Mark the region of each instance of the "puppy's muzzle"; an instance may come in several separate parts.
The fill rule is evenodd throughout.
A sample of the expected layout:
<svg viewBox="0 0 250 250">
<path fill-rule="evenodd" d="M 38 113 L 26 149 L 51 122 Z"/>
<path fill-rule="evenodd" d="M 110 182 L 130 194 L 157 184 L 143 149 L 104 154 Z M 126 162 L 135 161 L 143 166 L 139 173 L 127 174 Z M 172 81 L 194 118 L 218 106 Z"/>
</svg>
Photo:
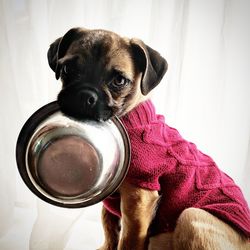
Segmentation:
<svg viewBox="0 0 250 250">
<path fill-rule="evenodd" d="M 96 92 L 92 90 L 87 89 L 83 89 L 85 90 L 80 91 L 79 96 L 80 94 L 80 100 L 82 100 L 82 104 L 84 105 L 85 109 L 90 109 L 95 108 L 93 107 L 97 104 L 98 98 L 98 96 Z"/>
<path fill-rule="evenodd" d="M 105 120 L 109 119 L 112 115 L 112 111 L 107 105 L 105 98 L 101 92 L 93 88 L 84 86 L 85 87 L 80 87 L 75 85 L 62 89 L 58 96 L 58 103 L 62 112 L 66 115 L 80 120 L 84 119 Z"/>
</svg>

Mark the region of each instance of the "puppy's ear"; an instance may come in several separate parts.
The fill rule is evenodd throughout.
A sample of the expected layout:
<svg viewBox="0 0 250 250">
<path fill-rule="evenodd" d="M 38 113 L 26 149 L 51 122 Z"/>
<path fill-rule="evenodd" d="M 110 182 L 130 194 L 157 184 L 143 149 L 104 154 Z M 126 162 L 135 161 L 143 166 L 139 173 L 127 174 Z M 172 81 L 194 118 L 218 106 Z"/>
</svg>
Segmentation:
<svg viewBox="0 0 250 250">
<path fill-rule="evenodd" d="M 74 29 L 70 29 L 64 36 L 59 38 L 55 40 L 55 42 L 51 44 L 49 49 L 47 53 L 48 62 L 51 69 L 55 72 L 56 76 L 56 79 L 59 79 L 60 75 L 61 65 L 59 65 L 58 61 L 65 55 L 69 47 L 73 41 L 82 35 L 81 29 L 79 28 L 72 28 Z"/>
<path fill-rule="evenodd" d="M 50 67 L 54 72 L 56 71 L 57 61 L 57 53 L 60 41 L 61 41 L 62 37 L 59 38 L 55 40 L 56 41 L 51 44 L 49 49 L 47 53 L 48 62 Z"/>
<path fill-rule="evenodd" d="M 134 58 L 136 64 L 138 68 L 142 73 L 141 87 L 141 91 L 143 95 L 147 95 L 151 90 L 157 86 L 163 77 L 167 70 L 168 66 L 167 61 L 156 51 L 142 42 L 141 40 L 133 39 L 131 41 L 132 51 Z"/>
</svg>

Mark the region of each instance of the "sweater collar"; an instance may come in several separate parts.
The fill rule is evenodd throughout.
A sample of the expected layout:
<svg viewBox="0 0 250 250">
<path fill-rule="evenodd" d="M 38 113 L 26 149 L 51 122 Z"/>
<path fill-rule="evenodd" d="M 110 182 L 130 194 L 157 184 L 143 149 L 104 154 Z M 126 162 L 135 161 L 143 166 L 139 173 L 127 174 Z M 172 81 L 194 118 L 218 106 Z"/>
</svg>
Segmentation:
<svg viewBox="0 0 250 250">
<path fill-rule="evenodd" d="M 153 121 L 157 120 L 157 116 L 155 112 L 155 108 L 151 100 L 144 101 L 146 102 L 141 103 L 136 107 L 128 113 L 122 117 L 121 118 L 122 121 L 126 128 L 129 129 L 144 126 L 142 125 L 146 125 L 152 122 Z"/>
</svg>

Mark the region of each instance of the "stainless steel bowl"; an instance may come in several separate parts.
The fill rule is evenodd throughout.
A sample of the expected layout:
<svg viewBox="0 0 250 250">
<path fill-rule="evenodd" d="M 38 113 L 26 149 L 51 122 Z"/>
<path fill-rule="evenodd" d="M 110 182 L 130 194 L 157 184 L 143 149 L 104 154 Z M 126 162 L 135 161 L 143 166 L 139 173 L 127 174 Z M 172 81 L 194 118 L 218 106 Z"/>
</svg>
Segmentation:
<svg viewBox="0 0 250 250">
<path fill-rule="evenodd" d="M 17 141 L 16 150 L 16 159 L 20 175 L 26 184 L 33 193 L 45 201 L 58 206 L 72 208 L 83 207 L 92 205 L 104 199 L 115 191 L 119 186 L 125 177 L 129 166 L 130 156 L 130 146 L 128 137 L 125 129 L 119 119 L 115 117 L 105 122 L 99 122 L 90 120 L 82 121 L 77 121 L 63 115 L 60 111 L 57 102 L 53 102 L 44 106 L 34 113 L 27 121 L 22 128 Z"/>
</svg>

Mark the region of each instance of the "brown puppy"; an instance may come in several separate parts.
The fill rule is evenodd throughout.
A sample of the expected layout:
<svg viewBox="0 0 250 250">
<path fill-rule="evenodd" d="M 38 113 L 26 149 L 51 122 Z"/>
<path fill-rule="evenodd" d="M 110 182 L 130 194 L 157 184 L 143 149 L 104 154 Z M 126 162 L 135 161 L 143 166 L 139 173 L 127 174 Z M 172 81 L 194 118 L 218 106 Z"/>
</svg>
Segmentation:
<svg viewBox="0 0 250 250">
<path fill-rule="evenodd" d="M 108 31 L 100 30 L 90 30 L 75 28 L 67 32 L 62 38 L 58 38 L 50 47 L 48 54 L 49 65 L 56 74 L 56 79 L 61 78 L 63 85 L 62 91 L 59 93 L 58 100 L 60 107 L 64 113 L 77 118 L 86 118 L 107 120 L 112 116 L 123 116 L 140 102 L 160 81 L 167 69 L 167 63 L 157 52 L 147 46 L 140 40 L 122 38 L 116 34 Z"/>
<path fill-rule="evenodd" d="M 48 52 L 49 65 L 55 73 L 57 79 L 61 78 L 63 84 L 62 89 L 58 96 L 58 102 L 63 113 L 78 119 L 87 119 L 106 120 L 113 116 L 119 116 L 125 121 L 126 117 L 137 109 L 138 105 L 146 100 L 148 93 L 157 86 L 167 70 L 167 62 L 160 54 L 139 40 L 123 38 L 112 32 L 101 30 L 91 30 L 77 28 L 69 30 L 63 37 L 57 39 L 51 46 Z M 246 227 L 237 231 L 210 213 L 203 210 L 201 205 L 197 205 L 203 196 L 207 197 L 211 192 L 206 192 L 203 185 L 192 202 L 185 201 L 175 204 L 176 208 L 173 214 L 176 220 L 172 229 L 154 231 L 162 221 L 168 228 L 168 222 L 172 221 L 165 209 L 170 194 L 166 192 L 167 188 L 173 193 L 178 186 L 185 179 L 183 169 L 187 169 L 187 164 L 183 164 L 184 160 L 179 160 L 178 156 L 165 155 L 173 162 L 177 164 L 176 171 L 180 168 L 180 172 L 175 172 L 168 175 L 162 174 L 162 180 L 165 178 L 169 183 L 175 176 L 180 176 L 180 182 L 174 182 L 170 185 L 173 189 L 162 182 L 163 186 L 156 188 L 145 188 L 132 182 L 133 175 L 133 163 L 131 167 L 132 170 L 117 191 L 103 208 L 102 217 L 105 236 L 105 243 L 101 249 L 105 250 L 112 249 L 128 250 L 135 249 L 224 249 L 225 245 L 229 249 L 248 249 L 249 245 L 244 235 L 239 232 L 243 231 L 248 234 Z M 109 208 L 110 200 L 118 202 L 113 204 L 119 212 L 115 213 Z M 158 146 L 152 145 L 147 154 L 155 153 Z M 212 189 L 217 191 L 220 187 L 216 184 Z M 162 198 L 157 207 L 159 192 Z M 146 137 L 145 130 L 139 137 Z M 185 166 L 181 169 L 181 164 Z M 172 179 L 167 179 L 171 175 Z M 142 143 L 141 147 L 146 146 Z"/>
</svg>

